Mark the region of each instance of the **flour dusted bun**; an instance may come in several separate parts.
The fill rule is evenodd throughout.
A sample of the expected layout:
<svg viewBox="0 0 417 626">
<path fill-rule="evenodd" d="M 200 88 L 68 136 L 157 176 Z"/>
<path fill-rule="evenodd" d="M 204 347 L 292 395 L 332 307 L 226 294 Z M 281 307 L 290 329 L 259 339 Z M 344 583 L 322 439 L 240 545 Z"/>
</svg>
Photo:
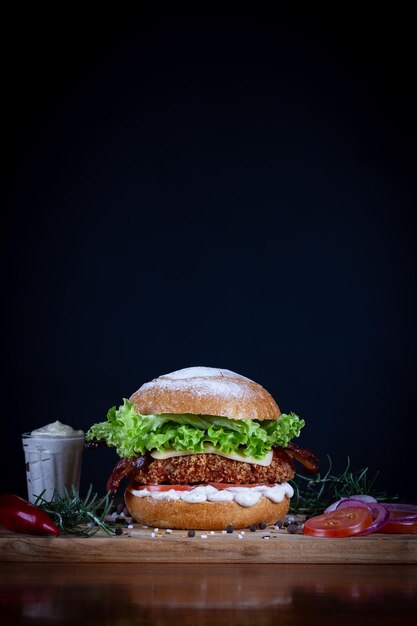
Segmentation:
<svg viewBox="0 0 417 626">
<path fill-rule="evenodd" d="M 157 500 L 151 497 L 137 497 L 131 491 L 133 485 L 128 485 L 125 494 L 125 503 L 132 517 L 139 523 L 152 527 L 178 529 L 213 530 L 223 530 L 231 523 L 235 529 L 244 528 L 262 522 L 271 525 L 288 513 L 290 501 L 286 495 L 280 503 L 274 503 L 263 495 L 256 504 L 248 507 L 241 506 L 235 502 L 209 502 L 191 503 L 180 500 Z"/>
<path fill-rule="evenodd" d="M 252 419 L 261 420 L 278 420 L 282 412 L 270 394 L 259 384 L 230 370 L 205 367 L 190 367 L 161 376 L 143 385 L 131 396 L 130 400 L 135 406 L 137 411 L 143 415 L 160 414 L 184 414 L 216 415 L 238 420 Z"/>
<path fill-rule="evenodd" d="M 205 367 L 190 367 L 161 376 L 143 385 L 129 398 L 141 415 L 176 414 L 187 414 L 220 416 L 235 420 L 278 420 L 281 415 L 280 409 L 270 394 L 259 384 L 230 370 Z M 152 527 L 179 529 L 220 530 L 231 524 L 236 529 L 250 526 L 261 522 L 272 523 L 282 518 L 289 510 L 289 498 L 285 495 L 280 503 L 275 503 L 263 494 L 255 504 L 243 506 L 234 501 L 189 501 L 185 498 L 169 499 L 135 493 L 135 487 L 146 486 L 146 472 L 140 479 L 140 483 L 136 484 L 131 474 L 131 482 L 125 492 L 125 502 L 132 517 L 142 524 Z M 162 467 L 156 483 L 162 483 L 163 488 L 176 485 L 169 479 L 172 475 L 171 461 L 168 457 L 162 461 Z M 182 484 L 193 486 L 195 475 L 184 460 L 183 473 L 178 481 Z M 230 473 L 223 458 L 224 470 L 224 484 L 240 484 L 238 470 Z M 158 462 L 151 460 L 151 465 Z"/>
</svg>

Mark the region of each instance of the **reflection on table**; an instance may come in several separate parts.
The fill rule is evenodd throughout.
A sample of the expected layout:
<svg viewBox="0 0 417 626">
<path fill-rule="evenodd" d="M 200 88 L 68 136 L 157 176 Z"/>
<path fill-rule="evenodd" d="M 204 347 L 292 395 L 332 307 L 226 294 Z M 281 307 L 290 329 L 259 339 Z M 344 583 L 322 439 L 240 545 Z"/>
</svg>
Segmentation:
<svg viewBox="0 0 417 626">
<path fill-rule="evenodd" d="M 247 565 L 91 564 L 2 563 L 0 577 L 2 623 L 39 625 L 50 624 L 117 624 L 121 626 L 157 624 L 218 625 L 233 626 L 312 623 L 343 625 L 359 619 L 365 624 L 413 624 L 417 607 L 417 565 Z"/>
</svg>

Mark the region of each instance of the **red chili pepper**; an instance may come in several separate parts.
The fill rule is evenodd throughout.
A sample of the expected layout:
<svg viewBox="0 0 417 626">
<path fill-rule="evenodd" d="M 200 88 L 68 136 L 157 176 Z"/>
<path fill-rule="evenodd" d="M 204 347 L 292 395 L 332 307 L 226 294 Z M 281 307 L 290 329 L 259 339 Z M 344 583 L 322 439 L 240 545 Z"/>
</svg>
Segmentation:
<svg viewBox="0 0 417 626">
<path fill-rule="evenodd" d="M 12 531 L 23 533 L 44 535 L 49 534 L 57 535 L 61 532 L 46 512 L 39 508 L 31 504 L 19 496 L 6 494 L 0 496 L 0 524 Z"/>
</svg>

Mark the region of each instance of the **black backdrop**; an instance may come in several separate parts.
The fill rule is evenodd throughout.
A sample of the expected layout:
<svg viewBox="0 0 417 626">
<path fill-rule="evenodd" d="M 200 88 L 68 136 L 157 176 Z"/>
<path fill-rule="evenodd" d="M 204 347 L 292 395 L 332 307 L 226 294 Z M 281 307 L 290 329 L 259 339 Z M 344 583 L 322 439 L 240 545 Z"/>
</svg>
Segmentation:
<svg viewBox="0 0 417 626">
<path fill-rule="evenodd" d="M 165 13 L 98 17 L 36 14 L 12 15 L 6 20 L 3 59 L 3 134 L 5 138 L 3 278 L 3 420 L 2 489 L 25 495 L 25 474 L 19 434 L 57 419 L 85 430 L 145 382 L 165 372 L 196 364 L 232 369 L 260 382 L 275 396 L 283 411 L 294 410 L 307 421 L 299 443 L 318 452 L 326 469 L 326 454 L 342 470 L 349 455 L 353 468 L 369 466 L 371 474 L 380 470 L 380 488 L 412 498 L 416 496 L 412 459 L 414 451 L 416 337 L 415 268 L 415 105 L 412 68 L 413 45 L 410 15 L 316 12 L 274 15 L 258 10 L 172 10 Z M 116 455 L 110 450 L 85 454 L 82 484 L 102 491 Z"/>
</svg>

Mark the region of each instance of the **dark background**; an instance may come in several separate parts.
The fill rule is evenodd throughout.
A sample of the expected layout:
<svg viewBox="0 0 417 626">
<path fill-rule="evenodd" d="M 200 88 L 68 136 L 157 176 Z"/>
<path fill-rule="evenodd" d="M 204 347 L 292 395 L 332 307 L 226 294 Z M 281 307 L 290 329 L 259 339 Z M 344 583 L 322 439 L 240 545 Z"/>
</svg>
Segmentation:
<svg viewBox="0 0 417 626">
<path fill-rule="evenodd" d="M 412 21 L 408 14 L 312 11 L 274 15 L 260 9 L 202 10 L 98 16 L 41 14 L 11 15 L 4 23 L 3 71 L 4 202 L 3 281 L 3 419 L 2 490 L 26 495 L 25 474 L 19 434 L 58 419 L 83 430 L 106 417 L 106 410 L 158 375 L 195 364 L 229 368 L 258 381 L 272 393 L 283 411 L 294 410 L 307 421 L 299 443 L 318 452 L 327 468 L 327 453 L 341 471 L 349 455 L 354 470 L 369 466 L 371 475 L 380 470 L 380 489 L 416 498 L 413 468 L 416 405 L 415 198 L 415 113 Z M 117 457 L 113 450 L 86 452 L 81 489 L 91 484 L 100 492 Z"/>
</svg>

